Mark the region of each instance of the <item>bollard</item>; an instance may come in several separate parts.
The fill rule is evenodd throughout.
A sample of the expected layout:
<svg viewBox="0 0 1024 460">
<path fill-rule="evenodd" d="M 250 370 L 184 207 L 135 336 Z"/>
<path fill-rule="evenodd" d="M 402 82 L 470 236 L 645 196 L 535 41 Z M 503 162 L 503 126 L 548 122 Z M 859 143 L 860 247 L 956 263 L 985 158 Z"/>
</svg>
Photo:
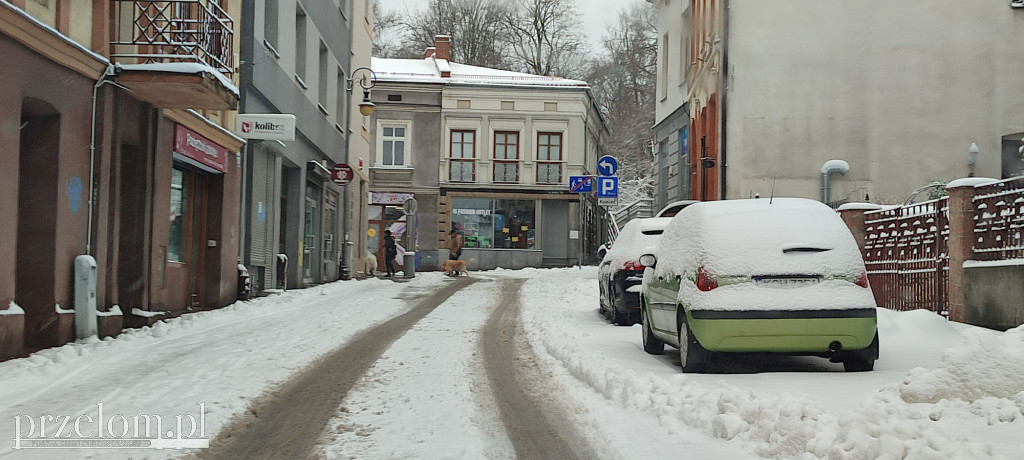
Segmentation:
<svg viewBox="0 0 1024 460">
<path fill-rule="evenodd" d="M 413 278 L 415 275 L 415 260 L 416 252 L 406 252 L 404 255 L 404 262 L 403 266 L 404 270 L 404 278 Z"/>
</svg>

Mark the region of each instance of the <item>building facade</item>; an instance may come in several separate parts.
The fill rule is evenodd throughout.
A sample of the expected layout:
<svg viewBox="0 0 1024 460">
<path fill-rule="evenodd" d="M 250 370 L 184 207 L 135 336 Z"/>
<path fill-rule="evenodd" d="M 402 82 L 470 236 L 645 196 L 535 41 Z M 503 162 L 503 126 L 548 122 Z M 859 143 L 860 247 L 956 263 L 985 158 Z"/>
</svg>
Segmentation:
<svg viewBox="0 0 1024 460">
<path fill-rule="evenodd" d="M 238 98 L 236 87 L 237 4 L 221 6 L 220 2 L 22 1 L 0 2 L 0 57 L 20 65 L 0 68 L 0 142 L 9 147 L 0 151 L 0 208 L 7 217 L 0 225 L 0 307 L 0 359 L 68 342 L 75 339 L 76 285 L 81 274 L 92 272 L 100 335 L 114 335 L 126 326 L 136 326 L 195 308 L 214 308 L 236 300 L 240 176 L 238 154 L 244 142 L 230 131 Z"/>
<path fill-rule="evenodd" d="M 1024 9 L 1007 2 L 984 2 L 965 12 L 953 0 L 896 2 L 879 5 L 788 0 L 770 3 L 747 0 L 696 0 L 677 2 L 650 0 L 659 11 L 659 103 L 656 110 L 658 139 L 671 157 L 680 132 L 677 113 L 689 113 L 688 139 L 691 191 L 693 199 L 738 198 L 777 195 L 824 198 L 836 205 L 845 201 L 903 202 L 917 189 L 935 181 L 944 182 L 970 175 L 1004 178 L 1024 173 L 1020 152 L 1024 106 L 1018 90 L 1024 82 L 1024 48 L 1017 46 L 1024 37 Z M 848 171 L 826 168 L 829 160 L 844 160 L 849 166 Z M 671 201 L 672 180 L 660 183 L 660 195 Z M 979 146 L 976 158 L 968 153 L 972 142 Z"/>
<path fill-rule="evenodd" d="M 374 92 L 374 152 L 371 167 L 370 231 L 378 235 L 387 229 L 398 235 L 403 247 L 416 253 L 417 269 L 434 270 L 448 255 L 449 233 L 454 229 L 464 234 L 463 259 L 472 258 L 477 269 L 570 265 L 595 259 L 603 214 L 590 194 L 570 193 L 569 176 L 593 175 L 608 133 L 585 82 L 488 69 L 450 62 L 450 37 L 440 35 L 424 59 L 373 59 L 378 82 Z M 403 201 L 414 197 L 419 208 L 411 219 L 400 211 Z M 369 239 L 368 251 L 379 254 L 379 238 Z"/>
<path fill-rule="evenodd" d="M 366 144 L 362 116 L 352 110 L 352 86 L 368 75 L 353 75 L 352 45 L 357 38 L 364 48 L 359 55 L 364 61 L 369 52 L 370 17 L 363 2 L 291 0 L 262 0 L 244 3 L 242 14 L 245 31 L 241 49 L 244 70 L 241 85 L 241 112 L 247 114 L 289 114 L 295 117 L 295 140 L 251 140 L 245 150 L 243 165 L 244 177 L 243 248 L 241 257 L 257 291 L 309 286 L 339 279 L 347 273 L 352 255 L 345 252 L 357 227 L 361 189 L 366 187 L 366 175 L 357 173 L 352 182 L 341 186 L 332 181 L 332 169 L 339 164 L 351 164 L 350 146 Z"/>
</svg>

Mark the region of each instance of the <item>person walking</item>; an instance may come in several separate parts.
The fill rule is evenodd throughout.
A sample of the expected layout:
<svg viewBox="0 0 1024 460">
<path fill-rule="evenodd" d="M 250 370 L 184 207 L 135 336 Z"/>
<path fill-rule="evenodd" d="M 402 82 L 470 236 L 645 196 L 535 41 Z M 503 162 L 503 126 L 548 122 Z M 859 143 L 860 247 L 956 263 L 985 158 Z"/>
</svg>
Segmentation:
<svg viewBox="0 0 1024 460">
<path fill-rule="evenodd" d="M 463 247 L 463 238 L 460 232 L 454 228 L 450 232 L 450 249 L 449 260 L 458 260 L 461 255 L 461 250 Z"/>
<path fill-rule="evenodd" d="M 386 277 L 392 277 L 395 273 L 394 265 L 397 254 L 397 246 L 390 230 L 385 230 L 384 235 L 385 262 L 387 273 Z"/>
</svg>

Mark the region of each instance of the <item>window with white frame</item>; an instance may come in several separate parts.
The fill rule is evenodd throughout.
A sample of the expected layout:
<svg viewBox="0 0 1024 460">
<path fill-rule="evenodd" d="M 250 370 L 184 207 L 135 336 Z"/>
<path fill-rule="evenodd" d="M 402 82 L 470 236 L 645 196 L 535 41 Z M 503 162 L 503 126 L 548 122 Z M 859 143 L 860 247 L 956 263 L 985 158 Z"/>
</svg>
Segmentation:
<svg viewBox="0 0 1024 460">
<path fill-rule="evenodd" d="M 399 166 L 405 166 L 407 163 L 408 126 L 404 124 L 382 124 L 380 128 L 381 138 L 379 161 L 377 165 L 394 167 Z"/>
<path fill-rule="evenodd" d="M 452 182 L 475 182 L 475 131 L 471 130 L 452 130 L 450 141 L 450 155 L 449 168 L 450 172 L 449 179 Z"/>
<path fill-rule="evenodd" d="M 494 136 L 494 173 L 493 182 L 499 182 L 512 183 L 519 182 L 519 133 L 515 131 L 495 131 Z"/>
<path fill-rule="evenodd" d="M 537 136 L 537 184 L 557 184 L 562 182 L 562 133 L 552 132 L 539 132 Z"/>
</svg>

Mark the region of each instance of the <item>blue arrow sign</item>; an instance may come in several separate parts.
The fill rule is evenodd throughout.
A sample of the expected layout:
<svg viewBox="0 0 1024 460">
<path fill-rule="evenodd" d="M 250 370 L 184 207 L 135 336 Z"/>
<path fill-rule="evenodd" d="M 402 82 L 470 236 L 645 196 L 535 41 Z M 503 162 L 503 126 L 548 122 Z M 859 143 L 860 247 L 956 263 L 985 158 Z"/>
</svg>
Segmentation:
<svg viewBox="0 0 1024 460">
<path fill-rule="evenodd" d="M 605 155 L 600 158 L 598 162 L 598 171 L 600 175 L 605 176 L 612 176 L 616 175 L 618 169 L 618 165 L 617 161 L 613 156 L 609 155 Z"/>
<path fill-rule="evenodd" d="M 597 198 L 617 198 L 618 194 L 618 188 L 617 190 L 618 181 L 618 177 L 606 177 L 598 177 L 598 185 Z"/>
<path fill-rule="evenodd" d="M 579 193 L 587 192 L 588 193 L 593 192 L 593 183 L 591 176 L 570 176 L 569 185 L 570 192 Z"/>
</svg>

